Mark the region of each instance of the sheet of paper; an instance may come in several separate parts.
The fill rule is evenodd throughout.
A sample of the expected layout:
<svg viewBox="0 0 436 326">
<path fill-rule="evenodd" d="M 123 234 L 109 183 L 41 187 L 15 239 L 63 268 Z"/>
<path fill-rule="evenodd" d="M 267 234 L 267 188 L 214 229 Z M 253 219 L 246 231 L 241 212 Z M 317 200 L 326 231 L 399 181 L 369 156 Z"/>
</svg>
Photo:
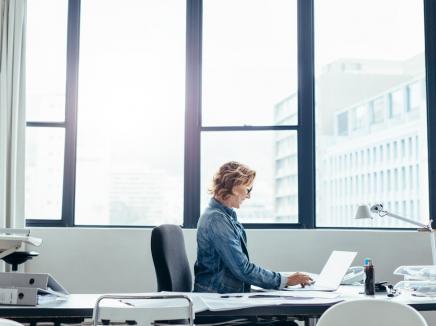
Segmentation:
<svg viewBox="0 0 436 326">
<path fill-rule="evenodd" d="M 184 299 L 142 299 L 140 300 L 121 300 L 132 306 L 137 307 L 168 307 L 168 306 L 176 308 L 179 307 L 186 307 L 188 302 Z M 197 313 L 202 311 L 209 310 L 202 298 L 203 297 L 219 298 L 219 294 L 213 293 L 197 293 L 175 292 L 160 292 L 155 295 L 186 295 L 192 300 L 193 304 L 194 312 Z"/>
<path fill-rule="evenodd" d="M 331 299 L 340 297 L 340 293 L 336 292 L 337 291 L 332 292 L 314 291 L 266 291 L 268 292 L 263 292 L 258 294 L 269 295 L 275 295 L 284 297 L 303 298 L 320 298 Z"/>
<path fill-rule="evenodd" d="M 324 298 L 304 298 L 282 297 L 276 298 L 278 297 L 262 298 L 263 297 L 250 298 L 243 296 L 244 297 L 222 298 L 203 298 L 204 302 L 210 311 L 217 311 L 238 309 L 256 307 L 263 306 L 282 305 L 286 304 L 287 305 L 294 304 L 298 305 L 319 304 L 325 304 L 334 303 L 342 300 L 339 298 L 330 299 Z"/>
<path fill-rule="evenodd" d="M 173 295 L 180 294 L 187 295 L 193 302 L 195 314 L 196 313 L 208 310 L 213 311 L 217 311 L 237 309 L 286 304 L 286 305 L 293 304 L 301 305 L 312 304 L 327 304 L 341 301 L 342 299 L 337 292 L 329 292 L 329 293 L 313 291 L 302 292 L 268 291 L 269 292 L 233 293 L 224 294 L 210 293 L 192 293 L 162 292 L 158 294 L 163 295 Z M 158 300 L 122 300 L 135 307 L 153 307 L 157 308 L 162 307 L 186 307 L 186 300 L 180 299 L 162 299 Z"/>
</svg>

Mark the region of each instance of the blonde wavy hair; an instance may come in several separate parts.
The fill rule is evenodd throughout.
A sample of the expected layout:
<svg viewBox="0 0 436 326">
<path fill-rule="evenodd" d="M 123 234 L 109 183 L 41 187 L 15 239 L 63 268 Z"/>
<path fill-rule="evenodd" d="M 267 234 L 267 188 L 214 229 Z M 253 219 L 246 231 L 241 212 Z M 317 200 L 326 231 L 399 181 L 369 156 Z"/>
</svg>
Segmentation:
<svg viewBox="0 0 436 326">
<path fill-rule="evenodd" d="M 234 186 L 250 184 L 254 179 L 256 175 L 256 172 L 245 165 L 235 161 L 231 161 L 222 165 L 216 173 L 213 178 L 212 184 L 209 189 L 209 193 L 215 197 L 221 199 L 226 199 L 233 194 L 232 190 Z"/>
</svg>

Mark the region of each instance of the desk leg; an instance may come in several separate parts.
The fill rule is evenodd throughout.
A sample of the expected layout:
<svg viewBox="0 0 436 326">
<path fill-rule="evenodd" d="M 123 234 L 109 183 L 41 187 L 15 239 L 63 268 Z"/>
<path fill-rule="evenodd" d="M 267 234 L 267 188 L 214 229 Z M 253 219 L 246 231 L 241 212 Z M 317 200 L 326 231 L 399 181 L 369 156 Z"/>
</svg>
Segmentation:
<svg viewBox="0 0 436 326">
<path fill-rule="evenodd" d="M 304 320 L 304 325 L 307 326 L 315 326 L 317 322 L 317 318 L 315 317 L 305 317 Z"/>
</svg>

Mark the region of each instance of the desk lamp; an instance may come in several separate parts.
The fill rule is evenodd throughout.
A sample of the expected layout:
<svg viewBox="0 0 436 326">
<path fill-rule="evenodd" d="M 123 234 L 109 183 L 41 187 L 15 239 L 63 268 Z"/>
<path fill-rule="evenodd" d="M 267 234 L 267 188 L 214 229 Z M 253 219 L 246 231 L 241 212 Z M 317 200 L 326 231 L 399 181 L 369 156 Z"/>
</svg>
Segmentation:
<svg viewBox="0 0 436 326">
<path fill-rule="evenodd" d="M 33 257 L 38 255 L 38 253 L 33 251 L 17 251 L 21 248 L 22 244 L 29 244 L 34 246 L 38 246 L 42 243 L 42 239 L 30 236 L 30 230 L 26 229 L 20 229 L 0 228 L 0 259 L 2 259 L 7 263 L 12 265 L 12 271 L 17 271 L 17 265 L 23 263 Z"/>
<path fill-rule="evenodd" d="M 366 205 L 359 206 L 356 212 L 355 218 L 360 219 L 373 218 L 372 213 L 376 214 L 380 217 L 388 216 L 417 226 L 420 228 L 417 230 L 421 230 L 429 232 L 432 254 L 433 265 L 436 265 L 436 245 L 435 241 L 434 232 L 431 225 L 432 221 L 430 219 L 428 224 L 423 224 L 408 218 L 403 217 L 384 210 L 382 204 L 375 204 L 370 208 Z"/>
</svg>

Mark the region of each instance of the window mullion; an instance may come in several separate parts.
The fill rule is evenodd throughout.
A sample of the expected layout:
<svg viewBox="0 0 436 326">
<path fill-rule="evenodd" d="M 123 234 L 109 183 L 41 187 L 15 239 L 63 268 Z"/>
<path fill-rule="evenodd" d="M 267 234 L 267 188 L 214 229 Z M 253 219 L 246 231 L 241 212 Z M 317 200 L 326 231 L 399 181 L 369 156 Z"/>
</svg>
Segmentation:
<svg viewBox="0 0 436 326">
<path fill-rule="evenodd" d="M 62 215 L 62 219 L 66 226 L 74 226 L 75 186 L 76 158 L 77 120 L 78 79 L 80 25 L 80 0 L 69 0 L 68 9 L 67 51 L 66 84 L 66 101 L 65 105 L 66 115 L 66 124 L 65 151 L 63 192 Z"/>
<path fill-rule="evenodd" d="M 429 215 L 431 219 L 433 216 L 433 228 L 436 228 L 436 221 L 435 217 L 436 211 L 436 201 L 430 199 L 434 198 L 436 191 L 436 170 L 434 167 L 436 163 L 436 128 L 432 128 L 436 123 L 436 110 L 434 109 L 436 104 L 436 42 L 435 38 L 436 28 L 436 5 L 435 1 L 429 0 L 424 0 L 424 18 L 425 40 L 425 51 L 426 73 L 426 83 L 427 87 L 426 91 L 427 109 L 427 117 L 428 157 L 429 179 Z"/>
<path fill-rule="evenodd" d="M 303 228 L 315 228 L 315 156 L 314 133 L 315 124 L 314 121 L 314 25 L 313 0 L 298 0 L 298 100 L 299 122 L 300 129 L 298 135 L 298 173 L 299 213 L 299 222 Z"/>
<path fill-rule="evenodd" d="M 195 228 L 198 219 L 200 215 L 200 173 L 201 157 L 200 153 L 201 135 L 201 80 L 202 36 L 202 0 L 187 0 L 187 17 L 186 22 L 187 26 L 186 43 L 186 92 L 185 115 L 185 148 L 184 171 L 184 226 L 188 228 Z"/>
</svg>

